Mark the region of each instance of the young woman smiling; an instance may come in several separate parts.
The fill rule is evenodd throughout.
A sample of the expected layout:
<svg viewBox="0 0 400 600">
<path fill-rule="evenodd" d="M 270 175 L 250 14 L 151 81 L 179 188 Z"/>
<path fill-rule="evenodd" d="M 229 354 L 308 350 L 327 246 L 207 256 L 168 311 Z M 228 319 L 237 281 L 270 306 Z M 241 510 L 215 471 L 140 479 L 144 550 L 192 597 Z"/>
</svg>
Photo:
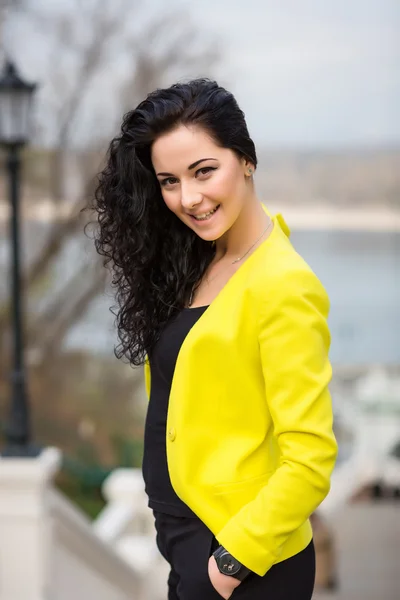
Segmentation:
<svg viewBox="0 0 400 600">
<path fill-rule="evenodd" d="M 118 305 L 117 321 L 120 343 L 115 355 L 127 358 L 132 365 L 144 365 L 149 403 L 145 428 L 143 472 L 150 507 L 154 513 L 158 547 L 170 565 L 168 600 L 215 600 L 222 598 L 311 600 L 314 584 L 315 558 L 309 517 L 327 494 L 338 449 L 332 429 L 332 409 L 328 385 L 332 374 L 328 356 L 330 338 L 327 323 L 329 300 L 320 281 L 290 243 L 289 230 L 281 215 L 271 216 L 258 197 L 252 177 L 257 166 L 256 152 L 242 113 L 231 93 L 209 80 L 201 79 L 154 91 L 123 119 L 121 134 L 111 142 L 107 165 L 100 175 L 94 203 L 99 223 L 95 246 L 111 266 Z"/>
</svg>

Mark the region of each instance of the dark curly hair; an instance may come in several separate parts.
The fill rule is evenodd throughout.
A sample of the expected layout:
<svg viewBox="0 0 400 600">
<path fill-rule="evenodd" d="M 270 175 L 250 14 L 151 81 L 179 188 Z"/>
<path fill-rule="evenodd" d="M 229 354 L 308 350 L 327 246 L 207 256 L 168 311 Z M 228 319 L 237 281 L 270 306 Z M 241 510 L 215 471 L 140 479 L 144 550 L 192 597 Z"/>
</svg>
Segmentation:
<svg viewBox="0 0 400 600">
<path fill-rule="evenodd" d="M 187 304 L 191 292 L 200 281 L 215 252 L 212 242 L 202 240 L 173 213 L 166 206 L 151 162 L 151 146 L 159 136 L 181 125 L 196 125 L 206 131 L 219 146 L 233 150 L 240 157 L 246 157 L 255 167 L 257 163 L 255 147 L 249 135 L 244 116 L 232 94 L 213 81 L 206 79 L 198 79 L 185 83 L 177 83 L 168 88 L 155 90 L 133 110 L 124 116 L 120 134 L 111 141 L 108 151 L 106 166 L 99 175 L 91 208 L 96 211 L 98 224 L 95 235 L 96 250 L 105 258 L 104 263 L 112 271 L 112 284 L 116 291 L 117 306 L 111 309 L 116 318 L 120 343 L 115 349 L 116 358 L 126 357 L 132 365 L 140 366 L 151 351 L 165 323 Z"/>
</svg>

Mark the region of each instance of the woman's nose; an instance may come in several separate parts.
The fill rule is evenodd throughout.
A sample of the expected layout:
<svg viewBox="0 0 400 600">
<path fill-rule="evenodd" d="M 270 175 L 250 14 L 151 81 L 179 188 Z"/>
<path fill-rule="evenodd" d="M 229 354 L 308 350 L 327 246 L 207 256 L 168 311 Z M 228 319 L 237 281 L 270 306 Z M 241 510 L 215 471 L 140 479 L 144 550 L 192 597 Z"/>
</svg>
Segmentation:
<svg viewBox="0 0 400 600">
<path fill-rule="evenodd" d="M 182 188 L 181 195 L 181 202 L 182 206 L 186 209 L 191 209 L 201 203 L 202 199 L 202 194 L 193 190 L 186 188 Z"/>
</svg>

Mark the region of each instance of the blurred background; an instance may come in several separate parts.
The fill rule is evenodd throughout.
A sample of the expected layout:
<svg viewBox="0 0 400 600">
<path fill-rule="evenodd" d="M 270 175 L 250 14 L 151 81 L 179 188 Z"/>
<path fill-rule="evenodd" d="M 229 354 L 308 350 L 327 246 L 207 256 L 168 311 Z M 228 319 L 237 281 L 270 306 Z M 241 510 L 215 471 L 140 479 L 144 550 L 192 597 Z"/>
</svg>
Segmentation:
<svg viewBox="0 0 400 600">
<path fill-rule="evenodd" d="M 21 250 L 27 391 L 34 442 L 42 447 L 59 447 L 63 462 L 55 478 L 56 486 L 95 523 L 108 507 L 101 487 L 115 468 L 140 468 L 145 407 L 142 371 L 116 360 L 113 350 L 117 342 L 108 277 L 83 230 L 87 217 L 80 212 L 93 189 L 95 175 L 100 171 L 109 141 L 118 130 L 122 116 L 155 88 L 198 76 L 214 77 L 237 96 L 258 151 L 259 163 L 255 179 L 259 195 L 272 212 L 281 212 L 292 231 L 291 240 L 325 285 L 331 299 L 332 363 L 335 371 L 331 387 L 340 452 L 330 495 L 313 520 L 319 560 L 317 597 L 352 600 L 398 597 L 400 542 L 400 164 L 400 5 L 397 0 L 273 1 L 182 0 L 4 0 L 0 4 L 0 61 L 12 60 L 23 80 L 37 84 L 32 109 L 32 133 L 21 154 Z M 0 435 L 2 448 L 6 442 L 11 400 L 10 376 L 13 371 L 10 273 L 11 245 L 7 153 L 1 155 L 0 188 Z"/>
</svg>

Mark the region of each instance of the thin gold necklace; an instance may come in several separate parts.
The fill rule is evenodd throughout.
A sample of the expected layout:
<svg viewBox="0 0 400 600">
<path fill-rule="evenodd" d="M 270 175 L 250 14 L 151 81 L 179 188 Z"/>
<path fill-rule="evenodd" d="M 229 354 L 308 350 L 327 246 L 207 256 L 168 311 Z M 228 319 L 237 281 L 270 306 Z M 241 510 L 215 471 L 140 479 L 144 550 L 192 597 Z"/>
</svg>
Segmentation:
<svg viewBox="0 0 400 600">
<path fill-rule="evenodd" d="M 235 259 L 230 263 L 225 267 L 227 267 L 243 260 L 257 243 L 267 232 L 274 222 L 270 219 L 268 226 L 264 230 L 261 234 L 256 240 L 247 250 L 242 256 Z M 206 279 L 208 285 L 226 269 L 222 267 L 211 279 L 207 278 Z M 190 307 L 193 301 L 194 289 L 192 289 L 190 297 L 188 306 Z"/>
</svg>

